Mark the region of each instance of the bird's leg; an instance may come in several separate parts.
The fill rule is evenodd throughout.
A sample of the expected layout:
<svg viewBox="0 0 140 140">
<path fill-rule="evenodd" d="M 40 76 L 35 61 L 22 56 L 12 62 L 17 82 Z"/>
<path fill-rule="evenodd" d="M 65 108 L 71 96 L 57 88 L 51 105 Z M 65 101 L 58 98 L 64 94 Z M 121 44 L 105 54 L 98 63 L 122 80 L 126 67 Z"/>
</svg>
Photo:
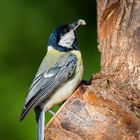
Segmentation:
<svg viewBox="0 0 140 140">
<path fill-rule="evenodd" d="M 37 127 L 37 140 L 44 140 L 44 129 L 45 117 L 45 113 L 40 107 L 36 107 L 35 110 L 36 115 Z"/>
<path fill-rule="evenodd" d="M 56 113 L 51 110 L 46 111 L 53 116 L 56 114 Z"/>
</svg>

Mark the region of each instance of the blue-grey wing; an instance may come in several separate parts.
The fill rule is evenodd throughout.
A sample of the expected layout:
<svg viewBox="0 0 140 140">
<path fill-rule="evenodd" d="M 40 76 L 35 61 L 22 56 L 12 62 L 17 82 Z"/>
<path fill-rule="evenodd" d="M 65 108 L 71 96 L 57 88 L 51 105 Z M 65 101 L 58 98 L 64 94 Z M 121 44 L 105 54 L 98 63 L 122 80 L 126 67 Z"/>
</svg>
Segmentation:
<svg viewBox="0 0 140 140">
<path fill-rule="evenodd" d="M 45 71 L 35 78 L 29 90 L 29 92 L 26 98 L 25 104 L 22 112 L 20 118 L 21 121 L 31 109 L 36 107 L 37 106 L 50 96 L 53 90 L 57 88 L 57 87 L 61 85 L 68 79 L 73 75 L 76 68 L 77 63 L 76 58 L 73 54 L 71 54 L 64 60 L 59 62 L 59 60 L 53 67 L 47 71 Z"/>
</svg>

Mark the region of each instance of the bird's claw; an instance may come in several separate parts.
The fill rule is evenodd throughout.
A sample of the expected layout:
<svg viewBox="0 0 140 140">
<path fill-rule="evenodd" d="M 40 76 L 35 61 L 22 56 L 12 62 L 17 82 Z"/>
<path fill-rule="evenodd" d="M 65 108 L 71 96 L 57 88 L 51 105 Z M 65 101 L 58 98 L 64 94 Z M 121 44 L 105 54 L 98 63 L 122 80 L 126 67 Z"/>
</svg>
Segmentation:
<svg viewBox="0 0 140 140">
<path fill-rule="evenodd" d="M 53 116 L 55 116 L 56 113 L 51 110 L 46 111 Z"/>
</svg>

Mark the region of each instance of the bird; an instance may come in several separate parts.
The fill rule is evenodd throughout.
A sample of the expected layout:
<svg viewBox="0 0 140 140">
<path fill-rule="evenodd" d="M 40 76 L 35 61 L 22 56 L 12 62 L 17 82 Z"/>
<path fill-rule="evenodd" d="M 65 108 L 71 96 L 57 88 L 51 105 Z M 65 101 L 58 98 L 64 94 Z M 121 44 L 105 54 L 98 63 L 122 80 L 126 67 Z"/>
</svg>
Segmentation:
<svg viewBox="0 0 140 140">
<path fill-rule="evenodd" d="M 54 30 L 52 32 L 49 37 L 48 42 L 47 52 L 37 72 L 29 89 L 20 117 L 20 121 L 22 121 L 28 113 L 32 110 L 36 111 L 35 112 L 36 119 L 37 123 L 37 140 L 44 140 L 44 130 L 45 116 L 45 112 L 49 112 L 53 114 L 54 114 L 51 110 L 52 107 L 65 101 L 76 89 L 81 82 L 82 81 L 84 68 L 83 67 L 83 62 L 81 52 L 78 46 L 76 33 L 76 29 L 81 25 L 86 25 L 85 21 L 81 19 L 78 20 L 70 24 L 65 24 L 60 26 Z"/>
</svg>

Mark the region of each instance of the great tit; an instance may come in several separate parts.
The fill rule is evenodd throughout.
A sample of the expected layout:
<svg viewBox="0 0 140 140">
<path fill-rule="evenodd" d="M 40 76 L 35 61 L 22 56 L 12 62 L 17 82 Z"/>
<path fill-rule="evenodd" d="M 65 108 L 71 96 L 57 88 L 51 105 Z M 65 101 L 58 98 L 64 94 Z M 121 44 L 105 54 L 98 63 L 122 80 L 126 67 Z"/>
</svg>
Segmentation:
<svg viewBox="0 0 140 140">
<path fill-rule="evenodd" d="M 27 114 L 33 109 L 35 110 L 37 125 L 37 139 L 40 140 L 44 140 L 44 128 L 45 116 L 44 112 L 49 111 L 54 106 L 61 103 L 67 99 L 74 91 L 80 83 L 82 81 L 83 71 L 83 66 L 81 54 L 77 44 L 77 40 L 75 32 L 78 26 L 86 24 L 84 20 L 79 19 L 78 21 L 74 22 L 71 24 L 66 24 L 59 27 L 52 32 L 49 38 L 48 43 L 48 50 L 46 55 L 43 60 L 33 81 L 29 89 L 28 95 L 27 95 L 23 109 L 20 117 L 20 121 L 22 121 Z"/>
</svg>

